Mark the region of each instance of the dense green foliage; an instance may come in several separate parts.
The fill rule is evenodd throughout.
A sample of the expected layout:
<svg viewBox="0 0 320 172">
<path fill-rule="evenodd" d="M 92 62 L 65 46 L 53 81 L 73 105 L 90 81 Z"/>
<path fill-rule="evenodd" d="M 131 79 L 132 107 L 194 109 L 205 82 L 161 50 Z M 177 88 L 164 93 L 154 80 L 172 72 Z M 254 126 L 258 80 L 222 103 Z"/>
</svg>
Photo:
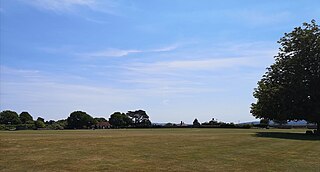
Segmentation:
<svg viewBox="0 0 320 172">
<path fill-rule="evenodd" d="M 109 121 L 112 126 L 116 128 L 118 128 L 127 127 L 133 123 L 131 119 L 125 114 L 120 112 L 114 112 L 114 113 L 110 115 Z"/>
<path fill-rule="evenodd" d="M 319 129 L 320 121 L 320 32 L 319 27 L 313 19 L 310 23 L 304 23 L 302 27 L 297 27 L 290 33 L 285 33 L 285 36 L 279 40 L 281 47 L 277 56 L 275 56 L 275 63 L 270 66 L 264 76 L 258 83 L 258 88 L 255 89 L 254 96 L 257 100 L 257 102 L 252 104 L 251 108 L 251 112 L 255 117 L 279 121 L 296 120 L 305 120 L 309 122 L 317 123 Z"/>
<path fill-rule="evenodd" d="M 107 120 L 105 118 L 101 117 L 99 118 L 94 118 L 95 121 L 100 122 L 106 122 Z"/>
<path fill-rule="evenodd" d="M 8 110 L 0 112 L 0 124 L 13 124 L 11 125 L 21 124 L 21 122 L 19 118 L 17 113 L 13 111 Z"/>
<path fill-rule="evenodd" d="M 46 127 L 45 123 L 41 120 L 37 120 L 33 123 L 35 123 L 36 128 L 45 128 Z"/>
<path fill-rule="evenodd" d="M 21 114 L 20 112 L 19 118 L 22 124 L 25 124 L 29 121 L 33 121 L 33 117 L 27 112 L 22 112 Z"/>
<path fill-rule="evenodd" d="M 149 116 L 147 114 L 144 110 L 137 110 L 135 111 L 128 111 L 126 115 L 130 118 L 131 118 L 133 122 L 132 125 L 135 127 L 150 127 L 151 125 L 151 121 L 149 120 Z"/>
<path fill-rule="evenodd" d="M 90 115 L 89 116 L 86 112 L 78 111 L 74 111 L 76 112 L 72 112 L 68 118 L 67 117 L 68 128 L 73 129 L 83 129 L 90 128 L 97 123 L 96 122 Z"/>
</svg>

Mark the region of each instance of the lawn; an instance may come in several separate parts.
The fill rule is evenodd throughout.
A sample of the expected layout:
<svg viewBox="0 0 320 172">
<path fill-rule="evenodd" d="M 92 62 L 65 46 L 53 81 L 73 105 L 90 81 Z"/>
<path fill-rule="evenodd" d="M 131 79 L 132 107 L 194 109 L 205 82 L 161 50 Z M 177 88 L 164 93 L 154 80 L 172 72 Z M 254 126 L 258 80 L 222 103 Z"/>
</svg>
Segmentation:
<svg viewBox="0 0 320 172">
<path fill-rule="evenodd" d="M 121 129 L 117 130 L 72 130 L 50 131 L 0 131 L 1 142 L 0 149 L 0 171 L 6 171 L 128 171 L 320 171 L 320 138 L 301 134 L 306 131 L 293 129 L 285 130 L 239 129 Z"/>
</svg>

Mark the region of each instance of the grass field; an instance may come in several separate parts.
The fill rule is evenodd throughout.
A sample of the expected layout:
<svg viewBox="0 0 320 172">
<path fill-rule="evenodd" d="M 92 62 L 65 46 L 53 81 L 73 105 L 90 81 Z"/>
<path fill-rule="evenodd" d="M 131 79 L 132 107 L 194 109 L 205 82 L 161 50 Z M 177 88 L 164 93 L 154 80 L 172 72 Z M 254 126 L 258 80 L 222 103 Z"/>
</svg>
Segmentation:
<svg viewBox="0 0 320 172">
<path fill-rule="evenodd" d="M 300 171 L 320 171 L 320 138 L 302 134 L 306 130 L 283 130 L 235 129 L 121 129 L 117 130 L 80 130 L 44 131 L 0 131 L 1 140 L 0 151 L 0 171 L 6 171 Z"/>
</svg>

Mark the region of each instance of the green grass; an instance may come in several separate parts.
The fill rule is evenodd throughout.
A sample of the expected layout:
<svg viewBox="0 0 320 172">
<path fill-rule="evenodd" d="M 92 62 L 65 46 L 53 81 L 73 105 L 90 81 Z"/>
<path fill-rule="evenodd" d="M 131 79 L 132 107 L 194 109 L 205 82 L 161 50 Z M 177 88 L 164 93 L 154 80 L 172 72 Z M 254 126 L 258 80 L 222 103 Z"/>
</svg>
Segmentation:
<svg viewBox="0 0 320 172">
<path fill-rule="evenodd" d="M 304 130 L 272 130 L 244 129 L 133 129 L 121 129 L 117 130 L 81 130 L 47 131 L 0 131 L 1 142 L 0 149 L 0 171 L 6 171 L 128 171 L 320 171 L 320 137 L 303 135 Z"/>
</svg>

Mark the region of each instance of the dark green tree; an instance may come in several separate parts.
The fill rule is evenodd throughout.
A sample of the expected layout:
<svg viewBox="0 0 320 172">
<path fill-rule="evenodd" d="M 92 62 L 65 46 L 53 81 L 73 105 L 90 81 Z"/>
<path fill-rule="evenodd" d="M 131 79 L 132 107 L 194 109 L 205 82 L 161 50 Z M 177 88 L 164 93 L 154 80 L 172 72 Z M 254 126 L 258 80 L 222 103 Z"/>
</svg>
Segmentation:
<svg viewBox="0 0 320 172">
<path fill-rule="evenodd" d="M 96 122 L 93 117 L 92 117 L 88 114 L 86 112 L 78 111 L 74 111 L 76 112 L 72 112 L 68 118 L 67 117 L 68 128 L 73 129 L 84 129 L 91 128 L 94 124 L 95 126 Z"/>
<path fill-rule="evenodd" d="M 112 126 L 112 127 L 117 128 L 127 127 L 132 124 L 132 120 L 125 114 L 120 112 L 114 112 L 114 113 L 110 115 L 109 121 Z"/>
<path fill-rule="evenodd" d="M 151 121 L 149 120 L 149 116 L 147 114 L 144 110 L 138 110 L 134 111 L 128 111 L 126 115 L 131 118 L 133 122 L 133 126 L 138 127 L 150 127 L 151 125 Z"/>
<path fill-rule="evenodd" d="M 63 120 L 59 120 L 54 123 L 55 124 L 59 125 L 60 126 L 62 127 L 59 129 L 64 129 L 68 127 L 68 124 L 67 119 L 61 119 Z"/>
<path fill-rule="evenodd" d="M 105 118 L 101 117 L 99 118 L 94 118 L 94 120 L 96 120 L 98 122 L 107 122 L 107 120 Z"/>
<path fill-rule="evenodd" d="M 195 118 L 193 122 L 193 127 L 200 127 L 201 124 L 199 122 L 197 118 Z"/>
<path fill-rule="evenodd" d="M 302 27 L 297 27 L 290 33 L 286 33 L 278 42 L 281 46 L 278 54 L 275 58 L 275 63 L 270 66 L 262 79 L 258 82 L 258 86 L 254 92 L 254 96 L 257 100 L 257 102 L 252 104 L 251 109 L 251 113 L 257 118 L 263 118 L 271 120 L 283 121 L 292 120 L 304 120 L 317 124 L 318 132 L 320 129 L 320 34 L 319 27 L 313 19 L 310 23 L 304 23 Z"/>
<path fill-rule="evenodd" d="M 29 121 L 33 121 L 33 117 L 27 112 L 22 112 L 21 114 L 20 112 L 19 118 L 22 124 L 26 124 L 28 120 Z"/>
<path fill-rule="evenodd" d="M 40 117 L 39 118 L 38 116 L 37 121 L 40 121 L 45 122 L 44 118 Z"/>
<path fill-rule="evenodd" d="M 45 123 L 41 120 L 36 120 L 34 123 L 35 127 L 38 128 L 45 128 L 46 127 Z"/>
<path fill-rule="evenodd" d="M 21 124 L 21 122 L 19 118 L 17 113 L 13 111 L 7 110 L 0 112 L 0 124 L 10 124 L 14 125 Z"/>
</svg>

